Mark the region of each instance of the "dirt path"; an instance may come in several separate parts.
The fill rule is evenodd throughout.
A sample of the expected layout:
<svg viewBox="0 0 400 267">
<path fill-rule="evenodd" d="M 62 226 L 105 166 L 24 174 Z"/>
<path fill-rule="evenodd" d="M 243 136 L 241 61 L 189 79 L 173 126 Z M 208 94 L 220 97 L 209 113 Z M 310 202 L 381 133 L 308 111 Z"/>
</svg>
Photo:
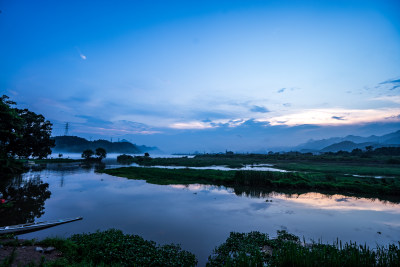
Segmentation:
<svg viewBox="0 0 400 267">
<path fill-rule="evenodd" d="M 42 257 L 44 257 L 45 262 L 52 261 L 61 258 L 61 254 L 58 250 L 54 250 L 47 252 L 43 252 L 37 251 L 38 246 L 19 246 L 15 248 L 13 260 L 10 266 L 14 267 L 21 266 L 25 266 L 33 262 L 38 265 L 42 260 Z M 11 256 L 14 250 L 14 246 L 4 246 L 0 248 L 0 265 L 6 258 Z M 46 247 L 42 248 L 46 250 Z"/>
</svg>

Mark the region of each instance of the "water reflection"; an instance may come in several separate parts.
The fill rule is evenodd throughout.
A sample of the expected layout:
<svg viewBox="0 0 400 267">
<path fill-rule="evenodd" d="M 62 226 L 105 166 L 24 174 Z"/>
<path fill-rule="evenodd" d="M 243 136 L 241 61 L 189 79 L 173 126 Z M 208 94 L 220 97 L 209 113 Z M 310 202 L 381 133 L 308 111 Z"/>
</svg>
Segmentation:
<svg viewBox="0 0 400 267">
<path fill-rule="evenodd" d="M 385 201 L 381 201 L 376 199 L 366 198 L 362 198 L 350 197 L 342 195 L 336 194 L 332 195 L 328 195 L 319 193 L 305 193 L 307 194 L 297 195 L 296 194 L 288 196 L 289 195 L 274 194 L 274 198 L 280 199 L 284 199 L 293 203 L 302 205 L 306 205 L 315 208 L 327 210 L 348 211 L 362 210 L 375 211 L 382 211 L 400 214 L 399 205 Z"/>
<path fill-rule="evenodd" d="M 44 213 L 44 205 L 46 200 L 50 198 L 51 193 L 48 189 L 50 184 L 45 183 L 41 180 L 40 175 L 36 174 L 37 175 L 27 176 L 23 178 L 20 176 L 3 181 L 1 185 L 0 192 L 2 196 L 7 202 L 0 207 L 0 226 L 28 223 L 33 222 L 37 218 L 41 217 Z"/>
<path fill-rule="evenodd" d="M 225 241 L 231 231 L 245 232 L 258 231 L 268 233 L 273 237 L 277 230 L 285 229 L 294 234 L 317 240 L 321 238 L 330 243 L 338 238 L 344 241 L 355 241 L 373 246 L 377 244 L 383 245 L 400 240 L 400 205 L 378 200 L 342 195 L 327 195 L 319 193 L 301 192 L 276 192 L 264 188 L 232 187 L 209 185 L 174 185 L 168 186 L 149 184 L 142 180 L 131 180 L 94 172 L 96 165 L 84 168 L 77 163 L 48 164 L 48 168 L 42 171 L 33 171 L 13 180 L 12 184 L 17 188 L 23 187 L 24 183 L 31 182 L 34 186 L 44 182 L 50 184 L 44 192 L 51 190 L 51 198 L 42 199 L 43 204 L 34 215 L 43 214 L 40 220 L 47 220 L 83 216 L 84 220 L 71 224 L 67 224 L 28 234 L 22 235 L 21 238 L 44 238 L 50 236 L 60 236 L 67 237 L 73 234 L 113 228 L 121 229 L 126 233 L 139 235 L 162 244 L 179 243 L 184 248 L 196 254 L 199 259 L 199 266 L 204 266 L 213 249 Z M 119 166 L 114 162 L 106 161 L 107 168 Z M 11 216 L 1 213 L 0 218 Z M 14 210 L 12 214 L 18 214 L 19 210 Z"/>
<path fill-rule="evenodd" d="M 220 194 L 230 194 L 234 193 L 235 195 L 253 198 L 262 198 L 268 201 L 271 199 L 282 200 L 303 206 L 310 206 L 308 207 L 329 210 L 337 210 L 346 211 L 357 210 L 380 211 L 391 212 L 395 214 L 400 214 L 399 204 L 393 203 L 388 201 L 371 198 L 367 198 L 341 195 L 342 194 L 324 194 L 315 192 L 297 193 L 281 193 L 274 191 L 261 188 L 241 187 L 233 187 L 233 188 L 221 186 L 194 184 L 189 185 L 171 185 L 169 186 L 178 189 L 184 189 L 195 193 L 205 191 L 210 191 L 217 192 Z"/>
</svg>

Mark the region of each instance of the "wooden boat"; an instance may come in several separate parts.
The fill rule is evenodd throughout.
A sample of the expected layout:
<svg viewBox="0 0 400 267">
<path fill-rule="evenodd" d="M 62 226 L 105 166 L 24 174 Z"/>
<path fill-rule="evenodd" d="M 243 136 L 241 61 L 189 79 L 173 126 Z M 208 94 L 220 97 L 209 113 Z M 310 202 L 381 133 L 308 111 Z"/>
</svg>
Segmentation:
<svg viewBox="0 0 400 267">
<path fill-rule="evenodd" d="M 75 218 L 62 219 L 51 221 L 38 222 L 15 225 L 0 227 L 0 235 L 7 234 L 17 234 L 17 235 L 36 231 L 48 228 L 67 223 L 83 219 L 83 217 L 77 217 Z"/>
</svg>

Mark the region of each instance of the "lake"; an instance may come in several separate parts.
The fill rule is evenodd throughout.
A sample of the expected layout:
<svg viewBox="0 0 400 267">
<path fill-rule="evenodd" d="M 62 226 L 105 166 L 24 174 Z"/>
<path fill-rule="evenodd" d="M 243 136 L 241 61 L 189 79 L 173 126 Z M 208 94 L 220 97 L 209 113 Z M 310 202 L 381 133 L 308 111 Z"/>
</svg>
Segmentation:
<svg viewBox="0 0 400 267">
<path fill-rule="evenodd" d="M 357 198 L 340 195 L 326 195 L 315 193 L 288 196 L 283 194 L 272 193 L 265 195 L 253 192 L 252 194 L 240 193 L 234 189 L 209 185 L 153 185 L 140 180 L 130 180 L 94 172 L 94 168 L 81 168 L 77 162 L 66 164 L 48 164 L 48 168 L 40 171 L 31 171 L 23 174 L 19 181 L 32 181 L 33 184 L 42 181 L 49 184 L 50 198 L 45 199 L 43 205 L 43 215 L 34 221 L 40 221 L 82 216 L 83 220 L 20 236 L 24 239 L 58 236 L 67 237 L 74 233 L 91 232 L 113 228 L 121 229 L 125 233 L 141 235 L 145 239 L 152 240 L 162 244 L 171 243 L 181 244 L 182 248 L 195 253 L 199 261 L 199 266 L 204 266 L 213 249 L 225 241 L 231 231 L 245 232 L 256 231 L 267 233 L 271 236 L 276 236 L 276 231 L 284 229 L 308 240 L 312 239 L 331 243 L 338 238 L 344 241 L 354 241 L 374 247 L 378 244 L 384 245 L 400 241 L 400 204 L 362 198 Z M 119 167 L 115 160 L 107 160 L 107 167 Z"/>
</svg>

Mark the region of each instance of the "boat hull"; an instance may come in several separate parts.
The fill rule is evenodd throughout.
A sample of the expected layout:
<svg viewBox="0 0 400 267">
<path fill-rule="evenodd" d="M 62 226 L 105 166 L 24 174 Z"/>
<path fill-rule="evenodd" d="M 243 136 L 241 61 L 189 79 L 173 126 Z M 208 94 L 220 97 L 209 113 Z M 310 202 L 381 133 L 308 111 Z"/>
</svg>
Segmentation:
<svg viewBox="0 0 400 267">
<path fill-rule="evenodd" d="M 63 224 L 76 221 L 81 220 L 84 218 L 82 217 L 77 217 L 75 218 L 62 219 L 58 220 L 45 222 L 40 222 L 24 224 L 1 227 L 0 228 L 0 235 L 11 234 L 16 234 L 16 235 L 28 233 L 33 232 Z"/>
</svg>

